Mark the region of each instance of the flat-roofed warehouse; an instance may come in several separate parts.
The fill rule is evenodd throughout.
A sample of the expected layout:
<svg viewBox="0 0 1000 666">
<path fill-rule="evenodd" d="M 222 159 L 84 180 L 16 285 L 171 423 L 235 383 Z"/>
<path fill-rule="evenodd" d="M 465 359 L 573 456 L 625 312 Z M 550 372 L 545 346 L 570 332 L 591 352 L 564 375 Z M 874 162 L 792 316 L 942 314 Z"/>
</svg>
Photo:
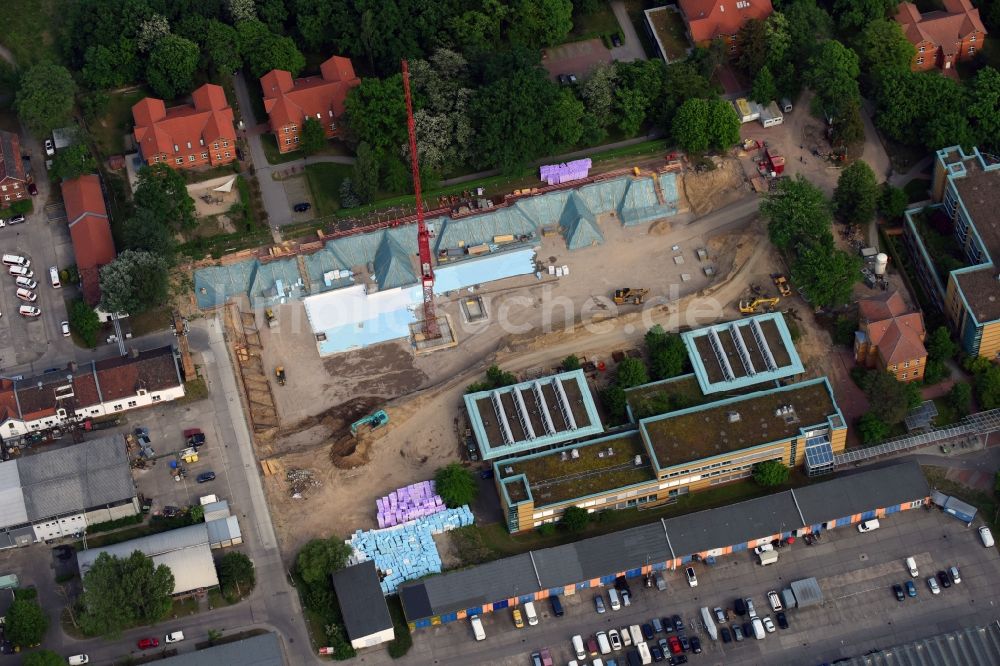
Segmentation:
<svg viewBox="0 0 1000 666">
<path fill-rule="evenodd" d="M 471 427 L 479 447 L 483 461 L 514 455 L 560 443 L 595 435 L 603 431 L 595 403 L 582 370 L 575 370 L 496 389 L 467 394 L 464 399 Z"/>
<path fill-rule="evenodd" d="M 573 595 L 590 588 L 613 584 L 616 576 L 637 577 L 652 571 L 681 568 L 697 557 L 719 557 L 744 551 L 777 538 L 801 535 L 822 529 L 856 524 L 867 517 L 881 517 L 920 506 L 929 500 L 930 489 L 917 463 L 912 461 L 867 469 L 802 488 L 781 492 L 727 506 L 657 521 L 650 524 L 547 549 L 538 550 L 409 583 L 400 588 L 400 596 L 411 628 L 427 627 L 546 598 L 553 595 Z"/>
</svg>

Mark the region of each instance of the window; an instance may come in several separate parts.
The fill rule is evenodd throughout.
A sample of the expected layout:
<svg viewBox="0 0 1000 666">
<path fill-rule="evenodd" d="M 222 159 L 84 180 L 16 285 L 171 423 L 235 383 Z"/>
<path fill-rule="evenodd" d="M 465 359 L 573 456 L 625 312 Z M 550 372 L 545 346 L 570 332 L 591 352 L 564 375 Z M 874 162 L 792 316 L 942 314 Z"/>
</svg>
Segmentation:
<svg viewBox="0 0 1000 666">
<path fill-rule="evenodd" d="M 189 154 L 189 162 L 194 162 L 195 160 L 195 155 L 191 154 L 190 156 Z"/>
<path fill-rule="evenodd" d="M 289 137 L 285 139 L 285 143 L 286 145 L 290 145 L 292 143 L 292 139 Z"/>
<path fill-rule="evenodd" d="M 4 198 L 5 201 L 9 201 L 10 200 L 10 196 L 9 195 L 5 195 Z"/>
<path fill-rule="evenodd" d="M 908 373 L 904 372 L 903 372 L 901 376 L 901 379 L 905 380 L 908 376 Z"/>
<path fill-rule="evenodd" d="M 916 60 L 916 64 L 919 65 L 925 64 L 924 63 L 924 59 L 922 57 L 918 57 Z"/>
<path fill-rule="evenodd" d="M 122 405 L 115 405 L 114 407 L 114 411 L 122 411 L 123 407 Z"/>
<path fill-rule="evenodd" d="M 188 141 L 187 143 L 186 141 L 186 146 L 189 150 L 192 146 L 192 145 L 190 141 Z"/>
<path fill-rule="evenodd" d="M 969 42 L 976 42 L 977 38 L 977 37 L 974 33 L 970 38 Z"/>
<path fill-rule="evenodd" d="M 289 133 L 290 129 L 291 128 L 287 126 L 285 127 L 284 128 L 284 133 Z"/>
<path fill-rule="evenodd" d="M 199 144 L 200 146 L 204 146 L 205 144 L 205 142 L 203 138 L 200 138 L 199 140 Z"/>
<path fill-rule="evenodd" d="M 217 160 L 221 159 L 220 153 L 216 153 L 215 158 Z"/>
<path fill-rule="evenodd" d="M 332 109 L 328 111 L 328 114 L 331 119 L 332 118 L 334 117 L 334 113 L 333 113 Z"/>
<path fill-rule="evenodd" d="M 910 362 L 905 360 L 903 368 L 908 368 L 910 364 Z"/>
<path fill-rule="evenodd" d="M 968 55 L 970 55 L 970 56 L 974 54 L 976 49 L 975 48 L 974 46 L 970 46 L 968 50 Z"/>
<path fill-rule="evenodd" d="M 228 145 L 229 145 L 227 140 L 224 140 L 223 143 L 223 147 L 228 147 Z"/>
<path fill-rule="evenodd" d="M 0 190 L 4 191 L 5 193 L 7 190 L 7 186 L 5 185 L 1 186 L 0 185 Z"/>
<path fill-rule="evenodd" d="M 216 150 L 220 149 L 219 148 L 219 144 L 217 140 L 213 145 L 213 149 Z"/>
<path fill-rule="evenodd" d="M 177 159 L 176 157 L 175 163 L 179 165 L 183 164 L 183 158 L 179 157 Z"/>
<path fill-rule="evenodd" d="M 229 151 L 227 151 L 223 154 L 225 154 L 225 158 L 229 159 L 231 155 Z"/>
<path fill-rule="evenodd" d="M 918 50 L 919 53 L 924 53 L 925 51 L 925 46 L 921 45 Z"/>
<path fill-rule="evenodd" d="M 299 137 L 296 135 L 294 138 L 294 142 L 297 143 L 299 142 Z"/>
<path fill-rule="evenodd" d="M 163 398 L 159 395 L 152 395 L 151 397 L 151 401 L 154 402 L 158 402 Z"/>
<path fill-rule="evenodd" d="M 128 401 L 128 406 L 129 408 L 133 408 L 137 406 L 137 401 L 133 400 L 129 400 L 131 401 Z"/>
<path fill-rule="evenodd" d="M 19 188 L 19 184 L 18 183 L 14 183 L 13 185 L 13 189 L 16 190 L 20 189 Z"/>
<path fill-rule="evenodd" d="M 207 160 L 209 157 L 209 153 L 207 152 L 203 152 L 201 155 L 201 156 L 203 160 Z"/>
</svg>

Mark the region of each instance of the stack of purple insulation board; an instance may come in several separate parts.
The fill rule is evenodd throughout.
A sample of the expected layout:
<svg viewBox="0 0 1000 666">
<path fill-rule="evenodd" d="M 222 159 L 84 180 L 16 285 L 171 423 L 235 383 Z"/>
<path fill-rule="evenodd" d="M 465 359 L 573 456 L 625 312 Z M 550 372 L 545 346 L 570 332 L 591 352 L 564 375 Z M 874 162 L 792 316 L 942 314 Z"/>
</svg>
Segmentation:
<svg viewBox="0 0 1000 666">
<path fill-rule="evenodd" d="M 540 167 L 540 179 L 545 181 L 550 185 L 554 185 L 570 181 L 586 178 L 589 174 L 592 163 L 590 158 L 586 158 L 565 163 L 550 165 L 544 165 Z"/>
<path fill-rule="evenodd" d="M 434 481 L 424 481 L 400 488 L 377 500 L 377 517 L 379 528 L 384 528 L 399 525 L 443 511 L 446 507 L 441 497 L 436 494 Z"/>
</svg>

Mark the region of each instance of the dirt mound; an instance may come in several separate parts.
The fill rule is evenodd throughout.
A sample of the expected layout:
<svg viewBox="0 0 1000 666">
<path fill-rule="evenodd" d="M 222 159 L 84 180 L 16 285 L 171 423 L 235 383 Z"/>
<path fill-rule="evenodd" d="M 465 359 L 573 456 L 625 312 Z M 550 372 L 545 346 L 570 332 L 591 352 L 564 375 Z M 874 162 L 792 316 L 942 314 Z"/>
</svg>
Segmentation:
<svg viewBox="0 0 1000 666">
<path fill-rule="evenodd" d="M 651 224 L 648 233 L 653 236 L 661 236 L 670 233 L 673 229 L 673 225 L 670 220 L 662 219 L 656 221 Z"/>
<path fill-rule="evenodd" d="M 686 172 L 683 179 L 683 189 L 691 210 L 698 217 L 730 203 L 743 195 L 748 185 L 740 163 L 736 159 L 714 159 L 715 169 L 699 173 L 690 171 Z"/>
<path fill-rule="evenodd" d="M 351 424 L 376 410 L 378 405 L 384 401 L 380 398 L 369 396 L 360 396 L 352 399 L 342 404 L 332 407 L 321 413 L 304 419 L 293 425 L 280 430 L 278 435 L 285 437 L 293 436 L 318 427 L 328 430 L 331 436 L 340 434 L 348 429 Z"/>
</svg>

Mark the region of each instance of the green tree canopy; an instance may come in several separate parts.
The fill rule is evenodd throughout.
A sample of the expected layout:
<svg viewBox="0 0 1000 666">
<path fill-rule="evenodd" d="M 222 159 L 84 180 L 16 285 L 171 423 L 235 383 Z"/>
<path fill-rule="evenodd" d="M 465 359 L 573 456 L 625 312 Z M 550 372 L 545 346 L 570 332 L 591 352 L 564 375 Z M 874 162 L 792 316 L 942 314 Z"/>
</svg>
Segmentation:
<svg viewBox="0 0 1000 666">
<path fill-rule="evenodd" d="M 772 487 L 780 485 L 786 482 L 790 471 L 788 467 L 779 461 L 772 460 L 759 463 L 753 466 L 753 478 L 756 483 L 764 487 Z"/>
<path fill-rule="evenodd" d="M 911 62 L 916 53 L 916 49 L 906 37 L 897 21 L 886 18 L 878 18 L 865 25 L 856 42 L 855 49 L 859 56 L 861 70 L 869 77 L 877 78 L 880 72 L 887 70 L 900 72 L 909 71 Z"/>
<path fill-rule="evenodd" d="M 974 376 L 973 384 L 977 401 L 981 409 L 988 410 L 1000 407 L 1000 367 L 984 358 L 977 358 L 972 365 L 972 369 Z"/>
<path fill-rule="evenodd" d="M 827 231 L 825 235 L 817 241 L 799 245 L 792 267 L 792 279 L 807 294 L 812 305 L 823 307 L 835 307 L 848 303 L 851 299 L 853 287 L 860 277 L 861 261 L 859 257 L 834 247 L 832 235 Z"/>
<path fill-rule="evenodd" d="M 571 0 L 514 0 L 509 29 L 509 36 L 512 42 L 529 47 L 547 47 L 562 43 L 573 27 L 572 16 L 573 6 Z"/>
<path fill-rule="evenodd" d="M 368 78 L 363 79 L 361 84 L 350 91 L 345 103 L 346 115 L 346 123 L 354 140 L 360 143 L 367 143 L 378 155 L 397 154 L 408 140 L 406 120 L 406 110 L 401 75 L 395 75 L 386 79 Z"/>
<path fill-rule="evenodd" d="M 314 154 L 323 149 L 326 143 L 326 135 L 322 124 L 316 118 L 309 116 L 303 123 L 300 135 L 299 148 L 305 156 Z"/>
<path fill-rule="evenodd" d="M 57 152 L 52 161 L 52 167 L 49 175 L 55 180 L 71 180 L 83 175 L 96 172 L 97 164 L 87 144 L 82 138 L 75 143 Z"/>
<path fill-rule="evenodd" d="M 259 78 L 273 69 L 289 71 L 293 77 L 297 76 L 305 66 L 305 59 L 291 38 L 278 35 L 270 31 L 266 25 L 258 20 L 240 21 L 236 26 L 239 39 L 239 52 L 242 53 L 253 77 Z"/>
<path fill-rule="evenodd" d="M 363 142 L 358 145 L 356 152 L 356 159 L 353 169 L 352 187 L 362 205 L 373 201 L 377 193 L 379 185 L 379 167 L 376 153 L 367 142 Z"/>
<path fill-rule="evenodd" d="M 133 197 L 134 206 L 138 210 L 145 210 L 149 215 L 146 221 L 156 220 L 162 225 L 176 231 L 193 229 L 197 224 L 194 215 L 195 208 L 193 200 L 188 193 L 183 174 L 162 163 L 149 166 L 142 166 L 137 175 L 137 185 Z"/>
<path fill-rule="evenodd" d="M 777 97 L 777 90 L 775 81 L 770 69 L 766 65 L 754 75 L 750 96 L 753 101 L 766 105 Z"/>
<path fill-rule="evenodd" d="M 645 334 L 645 341 L 650 358 L 650 369 L 653 380 L 659 380 L 671 378 L 679 375 L 684 371 L 687 360 L 686 348 L 679 334 L 665 332 L 661 326 L 656 324 Z"/>
<path fill-rule="evenodd" d="M 15 98 L 15 107 L 21 119 L 32 133 L 39 137 L 50 135 L 53 129 L 67 125 L 71 120 L 76 86 L 70 73 L 66 68 L 47 62 L 43 62 L 28 69 L 22 76 Z"/>
<path fill-rule="evenodd" d="M 832 124 L 831 141 L 835 147 L 845 147 L 862 143 L 865 139 L 865 131 L 859 103 L 855 102 L 843 107 L 839 113 L 832 118 Z"/>
<path fill-rule="evenodd" d="M 813 56 L 809 59 L 804 80 L 815 93 L 813 100 L 813 111 L 819 115 L 837 116 L 850 104 L 859 102 L 860 96 L 858 85 L 859 68 L 858 57 L 854 52 L 835 40 L 827 40 L 820 45 Z"/>
<path fill-rule="evenodd" d="M 908 205 L 909 201 L 905 190 L 892 186 L 888 182 L 884 182 L 881 187 L 878 208 L 879 212 L 887 219 L 891 221 L 899 220 L 903 215 Z"/>
<path fill-rule="evenodd" d="M 163 258 L 149 252 L 125 250 L 111 263 L 100 268 L 101 310 L 111 313 L 125 313 L 136 315 L 163 304 L 167 300 L 168 285 L 167 263 Z"/>
<path fill-rule="evenodd" d="M 887 371 L 871 371 L 864 377 L 863 387 L 871 403 L 870 412 L 882 421 L 890 426 L 902 422 L 908 412 L 920 404 L 920 395 L 919 388 L 916 383 L 901 382 L 891 373 Z"/>
<path fill-rule="evenodd" d="M 640 359 L 630 357 L 626 357 L 618 364 L 616 378 L 617 383 L 621 388 L 625 389 L 644 384 L 649 382 L 646 366 Z"/>
<path fill-rule="evenodd" d="M 101 552 L 83 578 L 84 591 L 79 600 L 83 610 L 79 617 L 80 626 L 86 634 L 117 638 L 126 627 L 159 622 L 170 611 L 175 580 L 170 568 L 165 565 L 154 566 L 153 560 L 139 551 L 135 551 L 125 558 L 119 558 Z"/>
<path fill-rule="evenodd" d="M 438 494 L 449 508 L 456 508 L 473 503 L 478 495 L 479 489 L 474 474 L 457 463 L 453 463 L 437 470 L 435 477 L 435 487 Z"/>
<path fill-rule="evenodd" d="M 48 628 L 49 621 L 47 616 L 35 599 L 20 599 L 16 598 L 11 605 L 7 613 L 5 626 L 6 638 L 18 646 L 26 647 L 40 644 Z"/>
<path fill-rule="evenodd" d="M 862 160 L 858 159 L 842 170 L 838 179 L 838 183 L 833 195 L 833 204 L 835 213 L 842 222 L 864 225 L 871 221 L 874 216 L 878 200 L 879 190 L 875 175 L 870 166 Z"/>
<path fill-rule="evenodd" d="M 87 47 L 84 58 L 85 63 L 82 69 L 82 78 L 85 85 L 92 90 L 98 90 L 119 87 L 138 79 L 141 63 L 134 42 L 129 39 L 122 37 L 115 42 L 107 45 L 103 44 L 96 45 L 92 44 Z"/>
<path fill-rule="evenodd" d="M 180 36 L 169 34 L 158 41 L 149 54 L 146 72 L 146 78 L 155 95 L 166 100 L 171 100 L 183 94 L 187 94 L 193 88 L 194 74 L 198 66 L 200 52 L 197 44 Z"/>
<path fill-rule="evenodd" d="M 575 354 L 571 354 L 564 359 L 561 364 L 562 371 L 571 371 L 576 370 L 581 368 L 581 364 L 579 358 Z"/>
<path fill-rule="evenodd" d="M 951 121 L 960 116 L 964 118 L 967 105 L 965 93 L 960 84 L 949 77 L 942 76 L 935 72 L 886 71 L 878 78 L 873 95 L 877 103 L 877 110 L 874 116 L 875 125 L 893 140 L 911 144 L 917 138 L 929 149 L 936 150 L 945 144 L 938 144 L 944 134 L 945 140 L 950 140 L 947 135 L 953 133 L 964 140 L 971 135 L 968 123 L 963 120 L 957 127 L 949 127 L 945 121 Z M 937 118 L 944 119 L 930 127 L 935 136 L 927 134 L 929 125 Z"/>
<path fill-rule="evenodd" d="M 301 578 L 307 585 L 329 587 L 331 574 L 345 567 L 352 549 L 342 540 L 335 536 L 326 539 L 314 539 L 310 541 L 300 550 L 296 560 L 296 570 Z"/>
<path fill-rule="evenodd" d="M 956 414 L 959 418 L 963 417 L 969 414 L 971 410 L 972 386 L 965 382 L 957 382 L 950 390 L 947 396 L 948 404 L 955 410 Z"/>
<path fill-rule="evenodd" d="M 830 233 L 832 222 L 830 206 L 821 190 L 801 176 L 779 179 L 776 189 L 767 195 L 761 203 L 760 212 L 768 222 L 768 231 L 772 242 L 780 249 L 794 248 L 797 244 L 821 237 Z"/>
<path fill-rule="evenodd" d="M 620 423 L 624 422 L 626 415 L 627 402 L 625 392 L 623 388 L 617 384 L 612 384 L 601 391 L 600 395 L 602 403 L 609 416 L 610 420 L 615 423 Z"/>
<path fill-rule="evenodd" d="M 953 341 L 949 329 L 944 326 L 938 326 L 927 339 L 926 346 L 929 358 L 936 360 L 951 360 L 958 352 L 958 347 Z"/>
<path fill-rule="evenodd" d="M 704 99 L 694 98 L 685 101 L 681 104 L 673 120 L 671 128 L 673 136 L 682 149 L 689 153 L 704 153 L 711 144 L 711 139 L 708 129 L 708 120 L 710 112 L 710 102 Z"/>
<path fill-rule="evenodd" d="M 836 16 L 840 30 L 845 34 L 855 34 L 866 26 L 879 19 L 884 19 L 890 12 L 895 10 L 898 0 L 834 0 L 832 14 Z"/>
<path fill-rule="evenodd" d="M 254 565 L 248 556 L 240 552 L 229 552 L 217 561 L 217 570 L 221 588 L 228 597 L 237 597 L 249 593 L 255 585 L 256 577 Z"/>
<path fill-rule="evenodd" d="M 23 666 L 64 666 L 66 661 L 62 656 L 50 650 L 37 650 L 27 654 L 22 662 Z"/>
<path fill-rule="evenodd" d="M 889 435 L 891 431 L 891 427 L 883 421 L 874 413 L 868 412 L 863 415 L 858 421 L 858 431 L 864 444 L 869 445 L 877 444 L 885 440 Z"/>
<path fill-rule="evenodd" d="M 979 70 L 972 82 L 969 95 L 968 114 L 976 142 L 982 147 L 995 151 L 1000 150 L 1000 72 L 990 65 Z M 1000 2 L 994 2 L 996 14 L 1000 15 Z"/>
<path fill-rule="evenodd" d="M 97 347 L 97 334 L 100 330 L 101 324 L 96 311 L 81 299 L 75 299 L 70 302 L 68 309 L 68 319 L 71 331 L 77 334 L 87 347 Z"/>
<path fill-rule="evenodd" d="M 155 212 L 145 208 L 139 208 L 134 212 L 133 216 L 127 219 L 122 226 L 122 234 L 123 249 L 128 249 L 149 252 L 162 258 L 169 265 L 173 265 L 176 248 L 176 241 L 173 232 Z"/>
<path fill-rule="evenodd" d="M 581 508 L 577 506 L 570 506 L 565 509 L 560 521 L 560 525 L 569 532 L 580 532 L 584 530 L 589 522 L 590 516 L 586 509 Z"/>
<path fill-rule="evenodd" d="M 205 58 L 210 66 L 219 74 L 236 72 L 243 64 L 239 34 L 235 28 L 218 20 L 211 19 L 206 22 L 201 43 Z"/>
</svg>

